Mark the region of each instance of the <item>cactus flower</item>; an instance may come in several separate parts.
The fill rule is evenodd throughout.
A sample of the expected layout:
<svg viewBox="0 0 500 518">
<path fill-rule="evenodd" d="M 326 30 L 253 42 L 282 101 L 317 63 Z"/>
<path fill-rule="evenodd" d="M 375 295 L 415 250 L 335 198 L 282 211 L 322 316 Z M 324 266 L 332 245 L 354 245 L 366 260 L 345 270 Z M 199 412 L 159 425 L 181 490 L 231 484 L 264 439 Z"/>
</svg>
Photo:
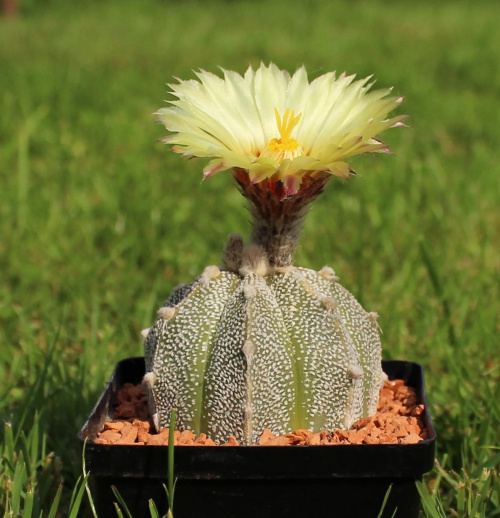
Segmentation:
<svg viewBox="0 0 500 518">
<path fill-rule="evenodd" d="M 170 107 L 160 109 L 156 114 L 171 134 L 161 140 L 173 145 L 172 150 L 187 157 L 198 157 L 211 159 L 204 171 L 204 176 L 209 177 L 220 171 L 234 169 L 246 171 L 252 184 L 271 178 L 283 181 L 285 195 L 296 194 L 304 177 L 315 177 L 322 173 L 346 177 L 352 172 L 346 160 L 353 156 L 368 152 L 389 152 L 388 147 L 376 139 L 376 135 L 388 128 L 401 125 L 406 116 L 387 117 L 402 101 L 402 97 L 390 96 L 391 88 L 371 91 L 370 77 L 354 81 L 355 76 L 328 72 L 309 83 L 305 67 L 301 67 L 292 75 L 273 64 L 266 66 L 262 64 L 256 71 L 250 66 L 242 77 L 236 72 L 223 70 L 224 79 L 205 71 L 196 72 L 199 81 L 189 80 L 169 85 L 175 100 L 169 101 Z"/>
</svg>

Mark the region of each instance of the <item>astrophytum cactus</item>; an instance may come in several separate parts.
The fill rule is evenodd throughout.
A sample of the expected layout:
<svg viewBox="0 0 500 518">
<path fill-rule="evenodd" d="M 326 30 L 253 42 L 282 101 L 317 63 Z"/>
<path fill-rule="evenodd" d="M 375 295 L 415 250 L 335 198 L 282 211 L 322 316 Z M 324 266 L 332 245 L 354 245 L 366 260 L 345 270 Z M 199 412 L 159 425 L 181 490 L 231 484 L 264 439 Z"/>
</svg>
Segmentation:
<svg viewBox="0 0 500 518">
<path fill-rule="evenodd" d="M 375 413 L 384 373 L 381 368 L 381 347 L 375 313 L 367 313 L 339 281 L 331 267 L 317 271 L 293 266 L 292 260 L 309 203 L 319 195 L 332 175 L 347 177 L 354 173 L 343 160 L 359 153 L 389 150 L 374 136 L 386 128 L 402 125 L 403 117 L 385 118 L 403 99 L 389 96 L 390 90 L 369 91 L 367 80 L 353 82 L 353 77 L 328 73 L 309 83 L 303 67 L 292 76 L 273 65 L 248 70 L 243 76 L 224 70 L 224 79 L 202 71 L 198 75 L 199 80 L 170 85 L 177 99 L 157 114 L 171 133 L 164 141 L 174 144 L 173 150 L 189 157 L 213 158 L 204 171 L 205 177 L 230 168 L 242 194 L 250 201 L 253 228 L 250 245 L 245 246 L 240 235 L 231 235 L 219 267 L 210 265 L 193 283 L 178 287 L 158 311 L 158 318 L 152 327 L 144 332 L 146 371 L 144 382 L 147 388 L 150 408 L 157 429 L 168 426 L 171 411 L 175 408 L 178 428 L 206 434 L 220 444 L 232 435 L 244 444 L 254 444 L 266 428 L 278 435 L 303 427 L 316 432 L 323 429 L 349 428 L 356 419 Z"/>
</svg>

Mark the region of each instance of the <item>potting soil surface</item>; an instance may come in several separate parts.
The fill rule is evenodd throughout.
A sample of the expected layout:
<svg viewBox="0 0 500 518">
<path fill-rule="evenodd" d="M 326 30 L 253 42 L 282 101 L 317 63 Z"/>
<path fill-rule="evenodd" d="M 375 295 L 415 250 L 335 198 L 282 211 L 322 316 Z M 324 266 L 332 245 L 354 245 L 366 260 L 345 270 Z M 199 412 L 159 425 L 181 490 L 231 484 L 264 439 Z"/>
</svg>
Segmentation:
<svg viewBox="0 0 500 518">
<path fill-rule="evenodd" d="M 424 405 L 417 403 L 417 397 L 414 389 L 405 385 L 403 380 L 386 381 L 381 391 L 377 412 L 374 416 L 360 419 L 354 423 L 350 430 L 325 430 L 315 433 L 303 428 L 277 437 L 266 428 L 258 441 L 259 446 L 317 445 L 366 444 L 415 444 L 427 438 L 427 433 L 423 421 Z M 169 428 L 156 431 L 149 415 L 146 392 L 142 384 L 134 385 L 127 382 L 118 394 L 113 420 L 106 422 L 94 443 L 105 444 L 150 445 L 168 445 Z M 214 442 L 203 433 L 196 437 L 191 430 L 176 431 L 174 433 L 174 444 L 190 446 L 217 446 Z M 237 439 L 231 435 L 227 442 L 220 446 L 239 446 Z"/>
</svg>

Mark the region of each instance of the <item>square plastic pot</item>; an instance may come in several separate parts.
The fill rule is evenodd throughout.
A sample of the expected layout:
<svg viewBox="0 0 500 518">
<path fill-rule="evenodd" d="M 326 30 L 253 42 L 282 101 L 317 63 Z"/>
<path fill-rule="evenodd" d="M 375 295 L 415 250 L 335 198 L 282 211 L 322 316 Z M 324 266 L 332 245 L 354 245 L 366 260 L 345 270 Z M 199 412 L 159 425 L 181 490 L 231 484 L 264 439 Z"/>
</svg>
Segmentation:
<svg viewBox="0 0 500 518">
<path fill-rule="evenodd" d="M 363 445 L 251 447 L 206 447 L 176 446 L 174 473 L 177 480 L 174 505 L 174 518 L 249 518 L 339 516 L 346 518 L 378 518 L 386 492 L 391 488 L 382 517 L 418 518 L 420 501 L 415 482 L 433 467 L 436 436 L 427 407 L 422 366 L 411 362 L 390 360 L 383 362 L 383 368 L 390 379 L 402 379 L 417 391 L 418 400 L 425 405 L 424 419 L 429 438 L 417 444 L 405 445 Z M 85 450 L 86 469 L 90 472 L 90 488 L 99 518 L 116 516 L 113 504 L 116 499 L 111 489 L 112 485 L 116 487 L 126 502 L 134 518 L 151 516 L 147 507 L 152 498 L 162 514 L 169 508 L 162 483 L 166 483 L 168 450 L 166 446 L 101 445 L 92 442 L 107 420 L 112 418 L 117 393 L 125 383 L 140 383 L 144 374 L 144 358 L 131 358 L 119 362 L 101 397 L 78 436 L 82 443 L 87 439 Z"/>
</svg>

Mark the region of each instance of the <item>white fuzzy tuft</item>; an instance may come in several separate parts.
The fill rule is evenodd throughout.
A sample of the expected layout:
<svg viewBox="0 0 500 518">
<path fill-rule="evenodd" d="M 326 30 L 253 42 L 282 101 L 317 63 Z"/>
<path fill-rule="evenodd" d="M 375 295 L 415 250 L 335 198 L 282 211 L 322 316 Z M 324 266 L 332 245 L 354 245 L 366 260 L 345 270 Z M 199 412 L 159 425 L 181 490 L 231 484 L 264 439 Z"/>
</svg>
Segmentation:
<svg viewBox="0 0 500 518">
<path fill-rule="evenodd" d="M 320 300 L 323 305 L 324 305 L 326 309 L 333 311 L 337 309 L 338 305 L 337 301 L 332 297 L 322 297 Z"/>
<path fill-rule="evenodd" d="M 277 267 L 273 268 L 275 273 L 284 274 L 293 272 L 293 271 L 297 269 L 294 266 L 290 265 L 289 266 Z"/>
<path fill-rule="evenodd" d="M 243 289 L 243 293 L 246 299 L 248 300 L 254 298 L 257 294 L 257 289 L 253 286 L 249 285 L 245 285 Z"/>
<path fill-rule="evenodd" d="M 214 265 L 210 265 L 212 266 L 207 266 L 201 276 L 201 282 L 205 287 L 208 286 L 208 285 L 210 281 L 215 279 L 220 276 L 221 272 L 220 268 Z"/>
<path fill-rule="evenodd" d="M 148 328 L 141 330 L 141 332 L 140 333 L 143 340 L 146 340 L 151 329 L 152 328 Z"/>
<path fill-rule="evenodd" d="M 336 275 L 334 270 L 331 267 L 325 266 L 318 272 L 320 276 L 327 280 L 335 282 L 339 280 L 339 279 Z"/>
<path fill-rule="evenodd" d="M 245 276 L 253 272 L 263 277 L 267 276 L 270 272 L 269 262 L 265 252 L 261 246 L 253 244 L 243 248 L 242 265 L 239 271 L 241 275 Z"/>
<path fill-rule="evenodd" d="M 155 373 L 153 372 L 149 372 L 145 374 L 143 380 L 149 389 L 152 389 L 157 380 L 157 377 Z"/>
<path fill-rule="evenodd" d="M 162 318 L 167 321 L 169 321 L 175 316 L 176 312 L 175 308 L 171 307 L 161 307 L 157 312 L 158 316 Z"/>
<path fill-rule="evenodd" d="M 356 365 L 350 365 L 348 368 L 348 372 L 351 378 L 354 379 L 358 379 L 362 377 L 363 377 L 363 371 L 361 367 Z"/>
</svg>

